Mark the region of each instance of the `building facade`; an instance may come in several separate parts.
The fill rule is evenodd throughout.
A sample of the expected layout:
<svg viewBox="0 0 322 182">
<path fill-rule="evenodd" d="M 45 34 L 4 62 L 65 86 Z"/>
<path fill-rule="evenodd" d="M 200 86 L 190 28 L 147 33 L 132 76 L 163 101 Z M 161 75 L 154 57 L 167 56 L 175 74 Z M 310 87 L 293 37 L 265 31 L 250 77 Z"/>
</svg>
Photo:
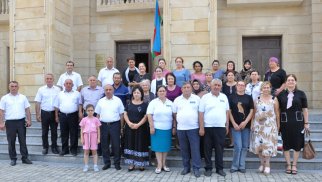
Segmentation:
<svg viewBox="0 0 322 182">
<path fill-rule="evenodd" d="M 17 80 L 21 85 L 20 91 L 26 95 L 32 101 L 39 86 L 44 84 L 43 75 L 48 72 L 54 73 L 57 81 L 59 75 L 65 71 L 65 61 L 70 60 L 76 61 L 75 70 L 81 74 L 84 82 L 89 75 L 97 75 L 98 70 L 103 67 L 106 57 L 114 56 L 116 67 L 122 70 L 126 67 L 126 58 L 133 55 L 138 62 L 146 62 L 151 73 L 156 62 L 151 60 L 150 52 L 153 34 L 155 0 L 0 0 L 0 64 L 1 68 L 0 77 L 0 96 L 4 95 L 7 91 L 7 83 L 11 80 Z M 162 33 L 162 56 L 166 59 L 169 69 L 174 68 L 174 59 L 179 56 L 184 58 L 184 66 L 192 70 L 192 62 L 199 59 L 204 65 L 204 70 L 209 70 L 213 59 L 219 59 L 224 70 L 229 59 L 236 62 L 238 71 L 242 69 L 242 63 L 244 59 L 252 59 L 255 67 L 262 73 L 267 69 L 268 58 L 274 56 L 279 58 L 283 69 L 298 76 L 298 87 L 307 93 L 310 108 L 322 108 L 322 0 L 173 0 L 159 0 L 163 20 Z"/>
</svg>

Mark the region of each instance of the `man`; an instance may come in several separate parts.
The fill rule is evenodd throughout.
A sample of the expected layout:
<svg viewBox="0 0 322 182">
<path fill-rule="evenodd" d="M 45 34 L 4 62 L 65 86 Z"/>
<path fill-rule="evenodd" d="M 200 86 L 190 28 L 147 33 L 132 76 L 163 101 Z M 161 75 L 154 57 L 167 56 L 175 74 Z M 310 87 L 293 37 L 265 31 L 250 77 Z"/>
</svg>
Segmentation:
<svg viewBox="0 0 322 182">
<path fill-rule="evenodd" d="M 201 100 L 199 108 L 200 136 L 204 136 L 204 145 L 205 159 L 206 167 L 205 176 L 211 176 L 213 168 L 211 159 L 212 155 L 212 148 L 215 148 L 215 161 L 216 173 L 222 176 L 226 176 L 226 174 L 223 170 L 223 155 L 224 149 L 225 137 L 228 132 L 229 124 L 229 103 L 227 97 L 222 93 L 220 93 L 222 86 L 222 81 L 219 79 L 213 79 L 211 83 L 211 92 L 204 95 Z"/>
<path fill-rule="evenodd" d="M 54 104 L 55 110 L 55 116 L 56 122 L 60 122 L 61 135 L 62 145 L 62 150 L 59 155 L 63 156 L 69 153 L 69 150 L 73 156 L 77 155 L 78 140 L 78 136 L 79 120 L 82 119 L 82 111 L 81 96 L 79 92 L 72 89 L 73 85 L 73 81 L 70 79 L 66 79 L 64 84 L 65 90 L 60 92 L 55 100 Z M 70 150 L 68 143 L 69 137 L 70 135 Z"/>
<path fill-rule="evenodd" d="M 103 87 L 108 84 L 112 85 L 113 83 L 113 74 L 117 72 L 119 72 L 119 70 L 115 68 L 114 67 L 114 62 L 112 57 L 108 57 L 106 60 L 106 67 L 101 69 L 99 72 L 98 77 L 98 79 L 101 83 L 102 87 Z"/>
<path fill-rule="evenodd" d="M 17 157 L 15 146 L 16 138 L 17 133 L 20 146 L 20 153 L 22 157 L 22 163 L 29 164 L 33 164 L 28 158 L 28 152 L 26 144 L 26 127 L 31 126 L 31 122 L 30 105 L 26 97 L 18 92 L 19 88 L 19 84 L 15 81 L 11 81 L 9 84 L 9 88 L 10 92 L 1 98 L 0 103 L 0 129 L 2 130 L 6 129 L 6 133 L 7 137 L 9 154 L 11 161 L 10 165 L 15 167 L 16 163 Z"/>
<path fill-rule="evenodd" d="M 190 171 L 190 155 L 192 159 L 193 170 L 196 178 L 200 177 L 200 172 L 199 170 L 201 166 L 200 147 L 195 147 L 200 145 L 199 126 L 198 113 L 198 109 L 200 101 L 199 96 L 192 94 L 192 87 L 189 81 L 183 84 L 182 89 L 182 95 L 176 98 L 174 101 L 173 111 L 177 122 L 177 134 L 179 141 L 182 157 L 184 168 L 180 175 L 187 175 Z"/>
<path fill-rule="evenodd" d="M 66 79 L 71 79 L 73 82 L 73 90 L 77 90 L 79 93 L 83 84 L 80 74 L 73 72 L 74 64 L 74 62 L 72 61 L 67 61 L 66 64 L 66 72 L 62 74 L 59 78 L 58 83 L 57 81 L 57 86 L 58 86 L 63 90 L 65 90 L 64 85 Z"/>
<path fill-rule="evenodd" d="M 124 107 L 126 106 L 127 101 L 129 98 L 129 91 L 128 89 L 122 82 L 121 74 L 118 72 L 113 74 L 113 80 L 114 84 L 112 85 L 114 89 L 114 95 L 120 98 L 122 102 Z"/>
<path fill-rule="evenodd" d="M 105 170 L 111 167 L 110 154 L 109 145 L 111 139 L 112 145 L 112 149 L 114 153 L 114 165 L 116 170 L 121 170 L 120 163 L 120 139 L 121 129 L 123 125 L 124 121 L 123 119 L 124 107 L 121 100 L 117 96 L 113 96 L 114 92 L 114 89 L 112 85 L 107 84 L 104 88 L 105 93 L 105 97 L 99 100 L 96 106 L 95 111 L 98 115 L 98 117 L 103 125 L 100 126 L 101 136 L 101 142 L 102 152 L 104 163 L 102 170 Z"/>
<path fill-rule="evenodd" d="M 49 146 L 48 141 L 48 133 L 50 127 L 51 133 L 51 145 L 52 153 L 57 154 L 59 153 L 57 143 L 57 130 L 58 124 L 55 119 L 55 114 L 54 101 L 60 91 L 59 87 L 53 85 L 54 79 L 54 75 L 50 73 L 49 73 L 45 75 L 45 79 L 46 85 L 39 88 L 35 98 L 36 103 L 35 108 L 36 114 L 36 118 L 38 122 L 41 122 L 42 130 L 42 143 L 43 147 L 42 154 L 47 154 Z"/>
<path fill-rule="evenodd" d="M 88 104 L 92 104 L 95 107 L 98 101 L 104 96 L 104 92 L 103 88 L 97 85 L 97 81 L 96 76 L 93 75 L 88 78 L 88 86 L 84 87 L 81 91 L 81 96 L 83 108 L 84 112 L 86 109 L 85 109 Z M 86 112 L 83 113 L 86 114 Z M 96 117 L 96 112 L 95 115 Z"/>
</svg>

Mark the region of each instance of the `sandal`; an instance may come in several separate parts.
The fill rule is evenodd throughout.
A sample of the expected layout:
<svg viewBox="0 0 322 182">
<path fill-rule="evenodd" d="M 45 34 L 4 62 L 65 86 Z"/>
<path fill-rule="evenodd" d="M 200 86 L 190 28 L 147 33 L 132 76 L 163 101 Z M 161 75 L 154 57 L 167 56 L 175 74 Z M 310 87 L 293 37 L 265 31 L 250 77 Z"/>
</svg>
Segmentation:
<svg viewBox="0 0 322 182">
<path fill-rule="evenodd" d="M 291 164 L 287 164 L 286 167 L 285 173 L 288 174 L 292 174 L 292 165 Z"/>
<path fill-rule="evenodd" d="M 297 169 L 296 165 L 292 165 L 292 167 L 291 171 L 293 175 L 296 175 L 297 173 Z M 293 169 L 294 166 L 296 169 Z"/>
<path fill-rule="evenodd" d="M 262 165 L 260 165 L 259 169 L 258 167 L 258 172 L 261 173 L 265 172 L 264 171 L 264 166 Z"/>
<path fill-rule="evenodd" d="M 265 167 L 264 172 L 263 171 L 264 175 L 269 175 L 270 173 L 270 167 Z"/>
<path fill-rule="evenodd" d="M 169 168 L 166 166 L 164 166 L 163 169 L 165 172 L 170 172 L 170 168 Z"/>
<path fill-rule="evenodd" d="M 156 174 L 160 174 L 161 173 L 161 169 L 160 168 L 156 168 L 155 171 Z"/>
</svg>

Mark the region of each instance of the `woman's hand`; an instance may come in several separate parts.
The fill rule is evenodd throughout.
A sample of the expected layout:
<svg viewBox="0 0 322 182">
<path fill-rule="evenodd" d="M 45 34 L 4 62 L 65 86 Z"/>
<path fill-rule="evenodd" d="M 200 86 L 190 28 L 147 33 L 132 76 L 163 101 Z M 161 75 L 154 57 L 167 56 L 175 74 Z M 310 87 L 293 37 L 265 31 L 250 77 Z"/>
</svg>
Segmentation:
<svg viewBox="0 0 322 182">
<path fill-rule="evenodd" d="M 155 129 L 152 127 L 150 127 L 150 133 L 151 135 L 155 134 Z"/>
<path fill-rule="evenodd" d="M 239 125 L 238 125 L 235 123 L 233 123 L 233 126 L 236 131 L 239 131 L 240 129 Z"/>
</svg>

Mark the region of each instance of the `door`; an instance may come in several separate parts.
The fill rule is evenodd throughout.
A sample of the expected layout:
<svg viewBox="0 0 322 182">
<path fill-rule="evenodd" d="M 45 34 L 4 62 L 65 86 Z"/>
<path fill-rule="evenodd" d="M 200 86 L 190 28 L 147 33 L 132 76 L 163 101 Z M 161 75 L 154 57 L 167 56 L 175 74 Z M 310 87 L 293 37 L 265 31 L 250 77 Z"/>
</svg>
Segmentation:
<svg viewBox="0 0 322 182">
<path fill-rule="evenodd" d="M 151 69 L 151 62 L 150 45 L 150 41 L 132 41 L 130 42 L 116 42 L 116 65 L 120 72 L 123 72 L 128 66 L 127 62 L 127 58 L 132 57 L 136 60 L 136 65 L 137 67 L 139 63 L 143 62 L 145 63 L 147 68 L 148 73 Z"/>
<path fill-rule="evenodd" d="M 253 68 L 254 68 L 259 71 L 259 73 L 261 76 L 261 80 L 263 80 L 263 76 L 268 69 L 268 61 L 270 57 L 276 57 L 278 58 L 280 62 L 280 67 L 282 59 L 281 61 L 282 56 L 281 47 L 281 36 L 268 37 L 266 36 L 264 37 L 243 37 L 242 43 L 243 49 L 243 60 L 250 59 L 252 62 Z"/>
</svg>

